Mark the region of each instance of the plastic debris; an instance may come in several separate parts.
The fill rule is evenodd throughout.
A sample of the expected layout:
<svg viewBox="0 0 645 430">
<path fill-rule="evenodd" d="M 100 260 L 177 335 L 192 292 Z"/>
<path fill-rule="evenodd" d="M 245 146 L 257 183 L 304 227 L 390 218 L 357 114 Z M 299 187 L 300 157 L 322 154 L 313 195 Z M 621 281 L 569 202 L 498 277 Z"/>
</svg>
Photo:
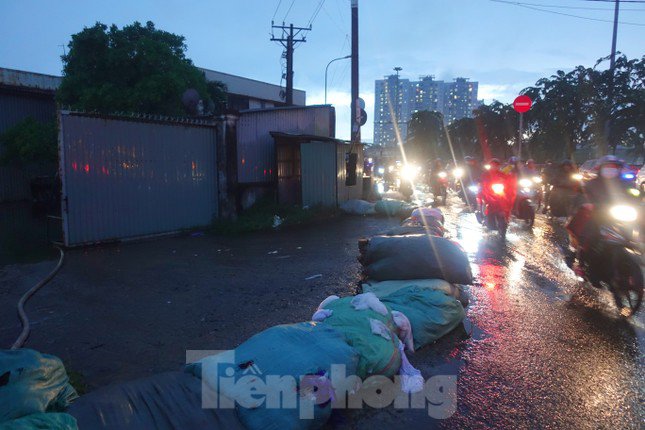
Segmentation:
<svg viewBox="0 0 645 430">
<path fill-rule="evenodd" d="M 279 227 L 283 222 L 283 219 L 279 216 L 274 214 L 272 227 L 275 228 Z"/>
<path fill-rule="evenodd" d="M 333 310 L 323 309 L 319 309 L 313 314 L 312 319 L 312 321 L 321 322 L 322 322 L 327 318 L 333 314 Z"/>
<path fill-rule="evenodd" d="M 319 278 L 322 278 L 322 274 L 317 274 L 315 275 L 310 276 L 306 278 L 304 279 L 306 280 L 311 280 Z"/>
<path fill-rule="evenodd" d="M 378 298 L 374 293 L 364 293 L 356 296 L 351 299 L 351 305 L 357 310 L 361 310 L 370 309 L 382 315 L 387 315 L 388 311 L 386 307 Z"/>
</svg>

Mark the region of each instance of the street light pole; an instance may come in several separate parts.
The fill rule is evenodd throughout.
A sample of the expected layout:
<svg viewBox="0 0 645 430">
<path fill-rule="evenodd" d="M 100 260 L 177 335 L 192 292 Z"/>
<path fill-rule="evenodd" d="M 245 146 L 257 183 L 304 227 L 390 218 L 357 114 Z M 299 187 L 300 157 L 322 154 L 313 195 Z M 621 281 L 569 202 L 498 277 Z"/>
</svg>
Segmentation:
<svg viewBox="0 0 645 430">
<path fill-rule="evenodd" d="M 327 76 L 329 66 L 334 62 L 339 60 L 352 58 L 351 57 L 351 55 L 347 55 L 347 56 L 336 58 L 331 60 L 327 65 L 325 71 L 325 83 L 324 88 L 325 86 L 324 99 L 324 104 L 327 104 Z"/>
</svg>

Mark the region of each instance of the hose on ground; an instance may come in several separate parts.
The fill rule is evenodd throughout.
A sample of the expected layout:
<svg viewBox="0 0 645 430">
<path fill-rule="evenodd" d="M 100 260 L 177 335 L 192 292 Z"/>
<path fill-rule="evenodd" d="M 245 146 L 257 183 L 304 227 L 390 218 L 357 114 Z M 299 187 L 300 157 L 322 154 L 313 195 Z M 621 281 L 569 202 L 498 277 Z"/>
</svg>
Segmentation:
<svg viewBox="0 0 645 430">
<path fill-rule="evenodd" d="M 62 266 L 64 258 L 64 251 L 59 247 L 57 247 L 60 253 L 60 257 L 57 265 L 45 278 L 35 285 L 21 297 L 18 303 L 18 314 L 23 328 L 21 333 L 14 343 L 11 347 L 12 350 L 18 349 L 22 347 L 29 336 L 30 330 L 30 323 L 24 308 L 25 304 L 29 299 L 35 293 L 52 279 L 60 269 Z"/>
</svg>

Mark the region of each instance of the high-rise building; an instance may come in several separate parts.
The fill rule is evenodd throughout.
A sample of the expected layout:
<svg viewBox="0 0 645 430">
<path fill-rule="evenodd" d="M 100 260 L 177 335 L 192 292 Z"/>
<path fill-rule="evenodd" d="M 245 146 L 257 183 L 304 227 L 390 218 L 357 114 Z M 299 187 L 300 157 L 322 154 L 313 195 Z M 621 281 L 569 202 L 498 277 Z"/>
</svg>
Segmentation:
<svg viewBox="0 0 645 430">
<path fill-rule="evenodd" d="M 396 133 L 395 129 L 398 128 L 402 140 L 405 140 L 407 133 L 407 126 L 414 108 L 414 100 L 412 86 L 409 79 L 401 79 L 397 74 L 388 76 L 382 80 L 377 80 L 375 84 L 374 142 L 383 145 L 396 145 Z"/>
<path fill-rule="evenodd" d="M 374 144 L 383 146 L 396 145 L 395 124 L 398 128 L 401 140 L 405 142 L 407 135 L 407 126 L 414 112 L 426 110 L 442 112 L 446 125 L 465 117 L 472 117 L 472 111 L 481 104 L 477 99 L 478 82 L 472 82 L 465 78 L 457 78 L 452 82 L 436 81 L 433 76 L 423 76 L 417 82 L 402 78 L 397 74 L 388 76 L 381 80 L 375 80 Z"/>
</svg>

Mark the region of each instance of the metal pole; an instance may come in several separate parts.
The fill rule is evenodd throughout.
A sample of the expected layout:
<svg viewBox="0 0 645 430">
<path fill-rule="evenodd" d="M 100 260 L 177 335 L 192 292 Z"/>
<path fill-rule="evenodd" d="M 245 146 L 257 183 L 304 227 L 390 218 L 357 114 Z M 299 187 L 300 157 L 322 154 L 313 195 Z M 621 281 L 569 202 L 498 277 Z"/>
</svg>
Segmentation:
<svg viewBox="0 0 645 430">
<path fill-rule="evenodd" d="M 358 46 L 358 0 L 351 0 L 351 29 L 352 33 L 351 46 L 351 109 L 351 140 L 352 144 L 356 144 L 360 143 L 360 130 L 357 105 L 359 94 L 359 79 Z"/>
<path fill-rule="evenodd" d="M 523 131 L 523 113 L 520 113 L 519 118 L 519 128 L 518 143 L 519 141 L 518 150 L 518 158 L 521 162 L 522 151 Z"/>
<path fill-rule="evenodd" d="M 327 65 L 325 69 L 325 83 L 324 100 L 324 104 L 327 104 L 327 75 L 329 66 L 334 62 L 340 60 L 344 59 L 348 59 L 352 57 L 351 55 L 347 55 L 347 56 L 336 58 L 331 60 Z"/>
<path fill-rule="evenodd" d="M 615 63 L 618 24 L 619 8 L 620 0 L 615 0 L 615 7 L 613 31 L 612 42 L 612 46 L 610 58 L 610 79 L 608 91 L 608 100 L 609 106 L 608 117 L 605 123 L 605 148 L 602 148 L 606 151 L 608 146 L 610 145 L 611 125 L 611 110 L 613 106 Z M 615 146 L 611 145 L 613 147 L 613 151 L 615 154 Z"/>
<path fill-rule="evenodd" d="M 293 48 L 294 50 L 293 41 L 293 24 L 290 24 L 290 30 L 289 35 L 287 41 L 287 65 L 286 88 L 286 104 L 289 106 L 293 105 Z"/>
</svg>

